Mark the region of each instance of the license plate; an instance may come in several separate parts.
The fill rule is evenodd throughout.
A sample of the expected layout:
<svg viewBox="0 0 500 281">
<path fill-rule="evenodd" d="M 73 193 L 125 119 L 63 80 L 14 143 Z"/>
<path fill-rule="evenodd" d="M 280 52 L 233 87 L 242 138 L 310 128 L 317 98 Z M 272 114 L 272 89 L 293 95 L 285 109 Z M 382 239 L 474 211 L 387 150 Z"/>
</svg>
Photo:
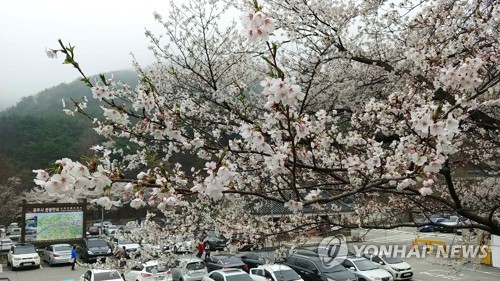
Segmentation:
<svg viewBox="0 0 500 281">
<path fill-rule="evenodd" d="M 412 275 L 411 271 L 410 273 L 406 273 L 402 274 L 402 277 L 408 277 L 412 276 Z"/>
<path fill-rule="evenodd" d="M 21 266 L 28 265 L 33 265 L 36 263 L 32 262 L 23 262 L 22 264 L 21 262 Z"/>
</svg>

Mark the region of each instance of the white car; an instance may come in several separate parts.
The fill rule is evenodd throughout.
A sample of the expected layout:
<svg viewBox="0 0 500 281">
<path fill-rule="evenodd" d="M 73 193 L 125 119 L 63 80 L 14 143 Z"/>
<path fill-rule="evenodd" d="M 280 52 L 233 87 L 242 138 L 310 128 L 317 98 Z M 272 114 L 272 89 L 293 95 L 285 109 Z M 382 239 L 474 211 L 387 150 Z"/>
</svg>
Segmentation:
<svg viewBox="0 0 500 281">
<path fill-rule="evenodd" d="M 9 238 L 14 241 L 19 241 L 21 237 L 22 229 L 17 227 L 13 228 L 11 228 L 8 233 Z"/>
<path fill-rule="evenodd" d="M 176 260 L 176 264 L 172 271 L 172 277 L 173 281 L 200 281 L 207 272 L 207 269 L 204 261 L 199 258 L 195 257 L 181 257 Z"/>
<path fill-rule="evenodd" d="M 182 253 L 191 252 L 195 249 L 193 249 L 194 241 L 190 238 L 183 238 L 182 241 L 176 242 L 173 248 L 174 253 Z"/>
<path fill-rule="evenodd" d="M 134 266 L 131 270 L 124 275 L 125 281 L 172 281 L 172 274 L 168 266 L 162 264 L 155 260 L 153 260 L 142 264 Z"/>
<path fill-rule="evenodd" d="M 116 255 L 120 252 L 124 245 L 127 254 L 127 258 L 129 258 L 133 255 L 139 255 L 140 253 L 140 247 L 139 243 L 138 243 L 121 238 L 116 238 L 116 236 L 113 240 L 114 250 L 115 255 Z"/>
<path fill-rule="evenodd" d="M 202 281 L 254 281 L 250 275 L 242 270 L 238 269 L 224 269 L 220 270 L 215 270 L 203 276 Z"/>
<path fill-rule="evenodd" d="M 88 270 L 81 276 L 79 280 L 82 281 L 122 281 L 124 280 L 121 275 L 117 270 L 108 270 L 90 269 L 92 270 Z"/>
<path fill-rule="evenodd" d="M 11 248 L 13 244 L 12 240 L 9 238 L 5 237 L 0 239 L 0 251 L 9 251 Z"/>
<path fill-rule="evenodd" d="M 35 246 L 31 244 L 19 244 L 14 247 L 9 251 L 7 259 L 7 263 L 12 267 L 12 270 L 23 267 L 40 267 L 40 257 L 36 250 Z"/>
<path fill-rule="evenodd" d="M 392 275 L 394 280 L 408 280 L 412 278 L 413 274 L 411 266 L 407 263 L 398 258 L 395 258 L 388 255 L 375 255 L 365 254 L 362 256 L 372 261 L 376 265 L 381 268 L 387 271 Z"/>
<path fill-rule="evenodd" d="M 286 265 L 280 264 L 265 264 L 267 265 L 262 265 L 256 268 L 250 269 L 250 275 L 254 281 L 266 281 L 270 280 L 289 281 L 304 281 L 293 269 Z"/>
<path fill-rule="evenodd" d="M 393 278 L 391 274 L 385 270 L 381 269 L 376 265 L 369 260 L 363 257 L 357 258 L 352 258 L 348 257 L 343 260 L 342 265 L 355 274 L 360 280 L 373 281 L 393 281 Z"/>
</svg>

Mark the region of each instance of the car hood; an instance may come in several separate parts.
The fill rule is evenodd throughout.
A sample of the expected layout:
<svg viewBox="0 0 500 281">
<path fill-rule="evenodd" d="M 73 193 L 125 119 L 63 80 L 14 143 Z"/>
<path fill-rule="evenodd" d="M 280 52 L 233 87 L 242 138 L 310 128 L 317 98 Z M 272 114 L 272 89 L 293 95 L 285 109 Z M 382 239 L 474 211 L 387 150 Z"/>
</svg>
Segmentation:
<svg viewBox="0 0 500 281">
<path fill-rule="evenodd" d="M 388 265 L 393 268 L 398 269 L 411 269 L 411 267 L 408 263 L 404 262 L 400 262 L 402 263 L 388 264 Z"/>
<path fill-rule="evenodd" d="M 440 225 L 453 226 L 458 225 L 458 222 L 439 222 L 438 224 Z"/>
<path fill-rule="evenodd" d="M 353 273 L 349 271 L 341 271 L 337 272 L 334 272 L 321 274 L 328 278 L 329 277 L 334 279 L 335 280 L 346 280 L 356 281 L 357 279 L 357 278 L 354 273 Z"/>
<path fill-rule="evenodd" d="M 356 272 L 362 275 L 369 277 L 372 277 L 368 279 L 376 279 L 374 278 L 373 277 L 377 277 L 381 278 L 393 276 L 390 273 L 385 270 L 381 269 L 373 269 L 375 270 L 359 271 Z"/>
</svg>

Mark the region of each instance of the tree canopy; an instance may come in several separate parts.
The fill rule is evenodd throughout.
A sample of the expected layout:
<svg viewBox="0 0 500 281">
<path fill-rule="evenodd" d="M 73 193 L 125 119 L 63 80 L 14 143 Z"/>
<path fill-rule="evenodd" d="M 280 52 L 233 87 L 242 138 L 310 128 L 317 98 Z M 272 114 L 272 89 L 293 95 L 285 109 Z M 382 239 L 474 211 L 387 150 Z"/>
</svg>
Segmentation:
<svg viewBox="0 0 500 281">
<path fill-rule="evenodd" d="M 103 145 L 95 147 L 96 158 L 85 163 L 62 158 L 54 170 L 37 170 L 37 182 L 47 195 L 71 201 L 89 195 L 102 197 L 98 203 L 107 206 L 123 203 L 139 208 L 148 204 L 168 213 L 175 209 L 190 206 L 192 200 L 211 200 L 217 209 L 225 200 L 276 202 L 294 212 L 289 221 L 299 232 L 326 222 L 322 219 L 305 215 L 304 208 L 338 210 L 338 201 L 347 198 L 356 202 L 356 212 L 325 223 L 349 227 L 394 227 L 408 224 L 399 220 L 399 213 L 416 209 L 427 215 L 443 212 L 455 213 L 467 219 L 467 227 L 475 227 L 500 235 L 499 144 L 500 71 L 499 67 L 500 5 L 495 0 L 469 0 L 400 1 L 395 4 L 385 1 L 268 0 L 264 1 L 193 1 L 183 6 L 173 6 L 167 18 L 155 13 L 155 17 L 166 29 L 161 36 L 145 31 L 158 63 L 147 67 L 135 66 L 141 78 L 137 87 L 130 87 L 106 77 L 96 82 L 87 79 L 75 58 L 74 47 L 59 41 L 60 46 L 48 52 L 49 57 L 61 55 L 82 74 L 84 83 L 91 88 L 93 98 L 101 102 L 102 116 L 98 119 L 85 111 L 86 101 L 74 101 L 75 111 L 95 119 L 96 131 L 107 140 Z M 180 154 L 197 160 L 197 165 L 185 166 L 171 156 Z M 225 17 L 236 9 L 242 13 L 239 22 L 226 23 Z M 385 214 L 384 221 L 369 219 L 373 213 Z M 265 233 L 270 228 L 248 223 Z M 128 144 L 118 148 L 114 146 L 119 140 Z M 194 225 L 194 221 L 184 217 L 184 223 Z M 235 214 L 226 219 L 241 219 Z M 138 171 L 133 177 L 128 171 Z"/>
</svg>

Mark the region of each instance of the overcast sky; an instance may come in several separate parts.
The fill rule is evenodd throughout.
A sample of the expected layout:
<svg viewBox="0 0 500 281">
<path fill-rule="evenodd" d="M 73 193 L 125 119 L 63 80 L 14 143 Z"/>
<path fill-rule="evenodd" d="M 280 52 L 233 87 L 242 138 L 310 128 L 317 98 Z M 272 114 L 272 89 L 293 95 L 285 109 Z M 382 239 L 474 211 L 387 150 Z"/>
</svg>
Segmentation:
<svg viewBox="0 0 500 281">
<path fill-rule="evenodd" d="M 0 111 L 13 105 L 24 96 L 33 95 L 47 88 L 79 78 L 78 73 L 70 65 L 62 65 L 63 60 L 61 56 L 56 60 L 47 58 L 44 48 L 58 48 L 57 39 L 61 38 L 65 42 L 76 46 L 76 59 L 84 70 L 89 75 L 132 67 L 130 52 L 134 53 L 140 63 L 146 65 L 154 60 L 147 48 L 148 42 L 144 34 L 145 27 L 157 33 L 163 30 L 153 17 L 154 10 L 166 17 L 169 7 L 169 0 L 88 0 L 84 1 L 38 0 L 13 0 L 11 1 L 1 1 L 0 22 Z M 176 4 L 186 0 L 175 0 Z"/>
</svg>

